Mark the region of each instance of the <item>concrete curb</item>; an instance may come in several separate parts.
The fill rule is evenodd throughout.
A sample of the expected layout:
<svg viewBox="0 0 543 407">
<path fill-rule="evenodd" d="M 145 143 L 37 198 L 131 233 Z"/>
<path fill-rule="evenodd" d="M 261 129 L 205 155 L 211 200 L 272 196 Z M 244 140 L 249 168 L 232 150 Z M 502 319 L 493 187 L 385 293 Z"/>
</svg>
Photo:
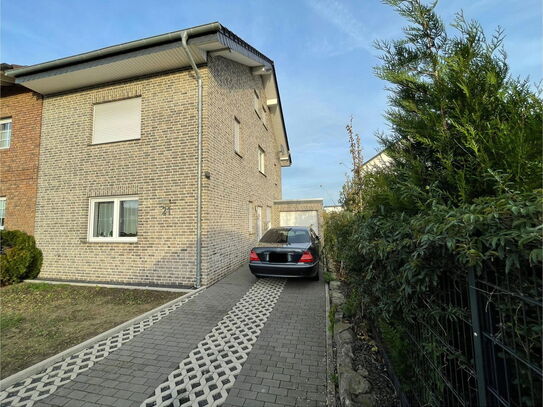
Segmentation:
<svg viewBox="0 0 543 407">
<path fill-rule="evenodd" d="M 71 282 L 65 281 L 45 280 L 29 279 L 23 281 L 26 283 L 36 283 L 57 284 L 61 284 L 79 286 L 89 286 L 111 288 L 127 289 L 148 290 L 159 291 L 178 292 L 183 293 L 181 292 L 189 293 L 195 291 L 194 289 L 177 288 L 146 286 L 125 285 L 119 284 L 98 283 L 84 282 Z"/>
<path fill-rule="evenodd" d="M 50 366 L 85 349 L 91 345 L 117 333 L 130 326 L 141 321 L 158 312 L 182 300 L 190 300 L 193 296 L 207 287 L 203 287 L 194 290 L 190 293 L 175 299 L 138 316 L 96 336 L 85 341 L 29 367 L 6 378 L 0 381 L 0 391 L 3 391 L 12 385 L 46 369 Z"/>
<path fill-rule="evenodd" d="M 332 375 L 334 374 L 334 364 L 333 341 L 332 334 L 329 329 L 329 322 L 328 315 L 329 317 L 330 308 L 329 285 L 325 282 L 326 315 L 325 314 L 326 322 L 326 343 L 327 355 L 326 359 L 327 375 L 327 407 L 336 407 L 336 397 L 335 384 L 332 379 Z"/>
</svg>

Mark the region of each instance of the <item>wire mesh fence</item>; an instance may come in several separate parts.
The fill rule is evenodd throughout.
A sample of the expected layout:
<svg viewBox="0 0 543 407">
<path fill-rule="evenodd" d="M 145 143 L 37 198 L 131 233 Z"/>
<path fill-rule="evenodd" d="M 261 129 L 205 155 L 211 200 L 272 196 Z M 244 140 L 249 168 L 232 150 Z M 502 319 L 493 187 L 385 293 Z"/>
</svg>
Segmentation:
<svg viewBox="0 0 543 407">
<path fill-rule="evenodd" d="M 400 374 L 401 388 L 409 405 L 418 406 L 487 406 L 508 407 L 543 406 L 542 391 L 542 282 L 541 273 L 534 269 L 506 272 L 494 269 L 490 263 L 478 276 L 472 271 L 443 277 L 436 288 L 420 306 L 425 310 L 417 321 L 396 321 L 404 344 L 407 348 L 404 354 L 407 359 L 404 363 L 410 367 L 411 375 Z"/>
</svg>

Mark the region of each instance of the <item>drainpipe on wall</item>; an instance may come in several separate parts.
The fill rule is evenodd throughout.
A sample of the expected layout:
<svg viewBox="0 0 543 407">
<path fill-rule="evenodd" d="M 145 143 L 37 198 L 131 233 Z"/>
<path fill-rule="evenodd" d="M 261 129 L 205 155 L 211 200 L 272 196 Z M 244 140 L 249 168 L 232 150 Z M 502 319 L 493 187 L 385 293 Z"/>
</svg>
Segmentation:
<svg viewBox="0 0 543 407">
<path fill-rule="evenodd" d="M 187 44 L 187 40 L 188 34 L 186 30 L 181 33 L 182 45 L 188 57 L 196 77 L 198 89 L 198 141 L 197 186 L 197 209 L 196 213 L 197 221 L 196 244 L 196 265 L 195 288 L 200 288 L 201 284 L 201 248 L 202 244 L 201 239 L 201 220 L 202 198 L 202 79 L 199 71 L 195 63 Z"/>
</svg>

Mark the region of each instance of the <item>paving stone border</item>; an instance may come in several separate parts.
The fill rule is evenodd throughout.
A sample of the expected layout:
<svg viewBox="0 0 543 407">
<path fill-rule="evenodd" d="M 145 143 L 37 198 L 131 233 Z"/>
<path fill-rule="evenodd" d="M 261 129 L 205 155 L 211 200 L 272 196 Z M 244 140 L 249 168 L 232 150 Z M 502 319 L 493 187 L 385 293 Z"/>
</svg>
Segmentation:
<svg viewBox="0 0 543 407">
<path fill-rule="evenodd" d="M 334 280 L 329 283 L 331 309 L 334 313 L 333 317 L 333 341 L 335 349 L 336 366 L 338 390 L 339 399 L 343 407 L 375 407 L 375 398 L 371 391 L 371 385 L 367 379 L 368 373 L 365 369 L 354 370 L 353 365 L 353 360 L 354 356 L 352 347 L 356 337 L 351 325 L 343 319 L 343 314 L 342 307 L 345 302 L 345 298 L 342 292 L 342 282 Z"/>
</svg>

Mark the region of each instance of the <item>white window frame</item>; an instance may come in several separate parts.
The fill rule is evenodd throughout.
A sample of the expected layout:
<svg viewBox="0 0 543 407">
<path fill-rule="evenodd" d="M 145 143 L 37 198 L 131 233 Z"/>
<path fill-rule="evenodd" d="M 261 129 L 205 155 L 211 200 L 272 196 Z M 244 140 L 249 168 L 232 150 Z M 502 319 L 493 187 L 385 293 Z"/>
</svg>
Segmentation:
<svg viewBox="0 0 543 407">
<path fill-rule="evenodd" d="M 258 169 L 264 176 L 265 174 L 265 150 L 260 146 L 258 146 Z"/>
<path fill-rule="evenodd" d="M 138 200 L 138 219 L 139 217 L 139 200 L 137 196 L 117 196 L 113 197 L 105 197 L 89 198 L 89 212 L 88 233 L 87 240 L 90 242 L 111 242 L 128 243 L 137 242 L 138 237 L 119 237 L 119 228 L 120 202 L 123 201 Z M 113 237 L 94 237 L 94 221 L 95 203 L 99 202 L 113 202 Z"/>
<path fill-rule="evenodd" d="M 0 230 L 4 230 L 5 226 L 6 213 L 7 205 L 7 198 L 5 197 L 0 197 L 0 201 L 2 201 L 4 202 L 4 206 L 3 211 L 4 209 L 3 217 L 4 221 L 4 225 L 3 226 L 1 221 L 0 223 Z"/>
<path fill-rule="evenodd" d="M 236 117 L 234 115 L 234 120 L 233 127 L 234 125 L 233 133 L 233 137 L 234 151 L 239 155 L 241 155 L 241 148 L 240 150 L 241 142 L 241 134 L 240 136 L 241 131 L 240 120 Z"/>
<path fill-rule="evenodd" d="M 11 126 L 9 134 L 7 146 L 1 147 L 3 146 L 0 146 L 0 150 L 7 149 L 9 149 L 11 144 L 12 133 L 13 127 L 13 122 L 12 117 L 8 117 L 6 118 L 0 119 L 0 124 L 11 123 Z"/>
</svg>

